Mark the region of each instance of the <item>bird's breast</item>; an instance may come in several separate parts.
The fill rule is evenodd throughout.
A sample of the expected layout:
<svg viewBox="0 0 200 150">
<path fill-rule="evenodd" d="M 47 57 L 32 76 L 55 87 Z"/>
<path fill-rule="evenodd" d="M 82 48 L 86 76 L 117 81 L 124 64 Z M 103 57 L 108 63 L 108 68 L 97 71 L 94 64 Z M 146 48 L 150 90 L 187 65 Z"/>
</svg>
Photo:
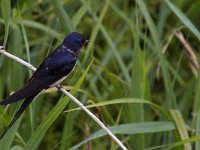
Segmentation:
<svg viewBox="0 0 200 150">
<path fill-rule="evenodd" d="M 50 87 L 53 87 L 57 85 L 58 84 L 59 84 L 67 78 L 71 73 L 74 69 L 77 63 L 76 62 L 74 66 L 73 64 L 73 67 L 69 73 L 65 76 L 61 78 L 52 84 Z"/>
<path fill-rule="evenodd" d="M 59 84 L 64 80 L 66 79 L 68 75 L 66 76 L 65 76 L 53 83 L 50 87 L 53 87 Z"/>
</svg>

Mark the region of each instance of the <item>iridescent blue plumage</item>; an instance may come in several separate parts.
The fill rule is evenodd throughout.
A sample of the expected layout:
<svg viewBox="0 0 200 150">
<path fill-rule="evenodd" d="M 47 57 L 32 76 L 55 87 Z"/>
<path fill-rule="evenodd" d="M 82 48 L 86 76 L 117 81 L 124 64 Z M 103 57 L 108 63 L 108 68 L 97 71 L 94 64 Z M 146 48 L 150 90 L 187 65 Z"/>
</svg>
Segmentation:
<svg viewBox="0 0 200 150">
<path fill-rule="evenodd" d="M 50 54 L 48 56 L 38 68 L 34 73 L 30 80 L 28 81 L 24 87 L 10 96 L 7 97 L 7 98 L 0 102 L 0 105 L 5 105 L 19 101 L 25 98 L 25 99 L 22 105 L 15 115 L 5 131 L 2 136 L 6 133 L 7 129 L 9 129 L 19 117 L 28 106 L 33 100 L 41 91 L 50 87 L 56 83 L 61 82 L 73 69 L 77 61 L 78 54 L 81 47 L 85 45 L 88 41 L 84 39 L 84 38 L 81 34 L 76 32 L 73 32 L 66 36 L 62 44 L 60 45 Z"/>
<path fill-rule="evenodd" d="M 86 42 L 88 41 L 86 40 L 81 36 L 80 35 L 80 34 L 76 32 L 72 32 L 74 33 L 71 33 L 71 35 L 66 37 L 65 38 L 63 42 L 64 45 L 67 46 L 67 47 L 75 52 L 79 51 L 80 47 L 80 45 L 82 45 Z"/>
</svg>

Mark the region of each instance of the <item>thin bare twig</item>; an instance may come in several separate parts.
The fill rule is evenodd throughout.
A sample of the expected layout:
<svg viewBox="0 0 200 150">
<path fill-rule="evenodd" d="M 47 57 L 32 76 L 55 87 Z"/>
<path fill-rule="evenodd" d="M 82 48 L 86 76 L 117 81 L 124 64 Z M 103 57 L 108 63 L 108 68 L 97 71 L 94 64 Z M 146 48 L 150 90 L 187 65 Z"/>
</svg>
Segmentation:
<svg viewBox="0 0 200 150">
<path fill-rule="evenodd" d="M 61 86 L 59 85 L 54 86 L 65 95 L 68 97 L 74 102 L 84 111 L 101 127 L 119 146 L 124 150 L 128 150 L 127 149 L 119 139 L 104 125 L 93 113 L 84 106 L 81 102 L 68 92 Z M 30 64 L 16 56 L 9 53 L 5 50 L 3 46 L 0 46 L 0 53 L 12 59 L 25 66 L 33 71 L 37 70 L 36 69 L 33 65 Z"/>
<path fill-rule="evenodd" d="M 199 69 L 200 68 L 199 65 L 197 57 L 194 51 L 190 45 L 185 39 L 183 34 L 181 33 L 183 32 L 174 32 L 174 33 L 177 38 L 182 44 L 184 46 L 187 58 L 189 58 L 189 59 L 191 63 L 191 68 L 195 75 L 197 77 Z"/>
</svg>

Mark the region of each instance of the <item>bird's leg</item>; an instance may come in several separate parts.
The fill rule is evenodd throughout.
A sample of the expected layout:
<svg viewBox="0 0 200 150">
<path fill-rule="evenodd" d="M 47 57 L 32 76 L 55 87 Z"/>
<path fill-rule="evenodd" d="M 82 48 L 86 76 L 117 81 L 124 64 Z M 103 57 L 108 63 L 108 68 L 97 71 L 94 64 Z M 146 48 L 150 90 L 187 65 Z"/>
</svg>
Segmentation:
<svg viewBox="0 0 200 150">
<path fill-rule="evenodd" d="M 62 94 L 63 92 L 61 90 L 62 87 L 64 90 L 64 86 L 63 88 L 59 83 L 58 85 L 54 86 L 58 89 L 56 90 Z M 70 90 L 66 90 L 69 92 L 70 92 Z"/>
<path fill-rule="evenodd" d="M 55 87 L 59 90 L 61 90 L 59 89 L 63 87 L 59 84 L 58 83 Z"/>
<path fill-rule="evenodd" d="M 5 47 L 4 46 L 0 46 L 0 51 L 3 51 L 1 52 L 5 51 Z"/>
<path fill-rule="evenodd" d="M 59 84 L 58 84 L 54 87 L 56 87 L 58 92 L 63 93 L 59 90 L 63 87 Z"/>
<path fill-rule="evenodd" d="M 0 50 L 2 50 L 6 48 L 4 46 L 0 46 Z"/>
</svg>

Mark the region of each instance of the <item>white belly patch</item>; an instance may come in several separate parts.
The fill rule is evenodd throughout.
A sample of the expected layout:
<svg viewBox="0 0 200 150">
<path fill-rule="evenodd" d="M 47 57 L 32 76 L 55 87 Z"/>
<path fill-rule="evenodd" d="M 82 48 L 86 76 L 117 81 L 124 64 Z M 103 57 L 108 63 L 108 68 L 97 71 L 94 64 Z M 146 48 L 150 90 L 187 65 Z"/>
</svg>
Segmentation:
<svg viewBox="0 0 200 150">
<path fill-rule="evenodd" d="M 66 76 L 65 76 L 52 84 L 50 87 L 53 87 L 60 83 L 68 77 L 74 69 L 77 63 L 76 63 L 70 73 Z"/>
</svg>

